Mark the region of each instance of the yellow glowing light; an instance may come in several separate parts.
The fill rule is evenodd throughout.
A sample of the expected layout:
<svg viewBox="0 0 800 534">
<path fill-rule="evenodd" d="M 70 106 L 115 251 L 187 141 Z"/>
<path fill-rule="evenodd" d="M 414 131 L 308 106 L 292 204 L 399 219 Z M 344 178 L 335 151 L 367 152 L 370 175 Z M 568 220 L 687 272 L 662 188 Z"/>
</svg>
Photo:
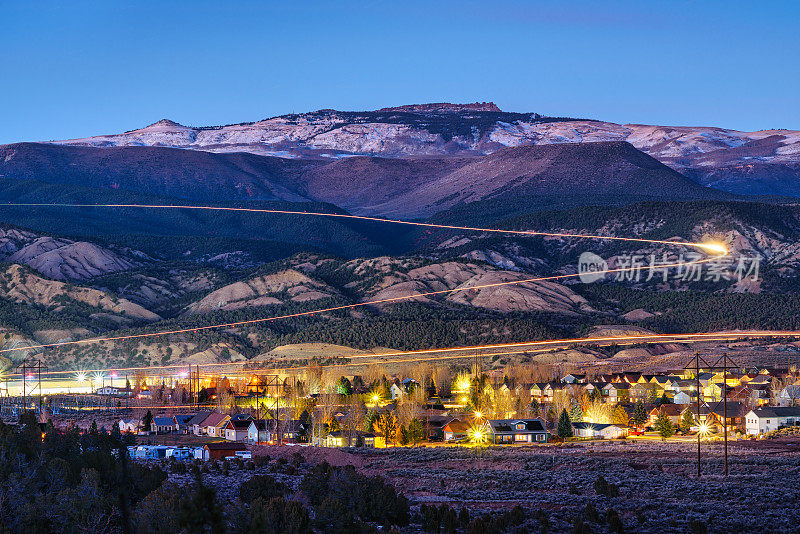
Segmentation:
<svg viewBox="0 0 800 534">
<path fill-rule="evenodd" d="M 487 436 L 486 432 L 480 428 L 475 428 L 470 431 L 471 437 L 471 441 L 474 443 L 483 443 Z"/>
<path fill-rule="evenodd" d="M 372 397 L 372 399 L 373 403 L 377 404 L 380 400 L 380 396 L 378 394 L 374 394 Z"/>
<path fill-rule="evenodd" d="M 709 425 L 705 423 L 701 423 L 699 426 L 699 433 L 702 434 L 708 434 L 710 430 L 710 429 Z"/>
<path fill-rule="evenodd" d="M 85 382 L 87 378 L 86 375 L 86 373 L 80 372 L 76 375 L 76 379 L 80 382 Z"/>
<path fill-rule="evenodd" d="M 711 242 L 707 243 L 702 243 L 697 245 L 705 250 L 716 254 L 725 255 L 729 253 L 728 249 L 722 244 L 718 242 Z"/>
<path fill-rule="evenodd" d="M 480 419 L 482 416 L 482 412 L 476 410 L 474 414 L 476 418 Z"/>
<path fill-rule="evenodd" d="M 471 381 L 467 378 L 461 378 L 459 382 L 458 386 L 460 390 L 465 391 L 469 390 L 471 386 Z"/>
</svg>

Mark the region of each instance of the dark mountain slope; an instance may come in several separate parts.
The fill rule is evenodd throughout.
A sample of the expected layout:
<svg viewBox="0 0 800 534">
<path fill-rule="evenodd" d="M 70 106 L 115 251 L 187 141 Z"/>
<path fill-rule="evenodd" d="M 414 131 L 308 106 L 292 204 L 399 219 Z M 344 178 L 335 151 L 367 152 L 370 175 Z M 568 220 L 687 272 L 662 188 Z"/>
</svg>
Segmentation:
<svg viewBox="0 0 800 534">
<path fill-rule="evenodd" d="M 91 148 L 29 143 L 0 146 L 0 177 L 19 179 L 33 179 L 43 182 L 91 187 L 101 189 L 117 189 L 196 200 L 209 201 L 244 199 L 301 201 L 306 199 L 294 191 L 293 186 L 302 172 L 318 164 L 315 160 L 297 160 L 240 153 L 215 153 L 156 147 L 123 147 Z"/>
</svg>

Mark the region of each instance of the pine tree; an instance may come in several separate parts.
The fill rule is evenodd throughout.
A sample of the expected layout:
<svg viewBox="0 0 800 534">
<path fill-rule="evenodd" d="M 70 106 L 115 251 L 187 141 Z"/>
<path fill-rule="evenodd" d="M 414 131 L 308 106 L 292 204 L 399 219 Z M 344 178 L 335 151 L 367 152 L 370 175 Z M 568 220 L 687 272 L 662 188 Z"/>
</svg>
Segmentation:
<svg viewBox="0 0 800 534">
<path fill-rule="evenodd" d="M 148 433 L 151 429 L 152 424 L 153 420 L 153 415 L 149 409 L 148 409 L 143 419 L 142 420 L 143 430 Z"/>
<path fill-rule="evenodd" d="M 583 415 L 582 408 L 580 404 L 577 399 L 573 399 L 571 403 L 570 411 L 569 413 L 569 417 L 572 422 L 578 422 L 582 421 Z"/>
<path fill-rule="evenodd" d="M 647 420 L 647 413 L 643 403 L 640 399 L 634 407 L 634 411 L 632 417 L 632 421 L 636 427 L 641 427 L 644 425 Z"/>
<path fill-rule="evenodd" d="M 658 431 L 662 438 L 662 439 L 666 439 L 674 435 L 675 430 L 673 424 L 666 415 L 662 411 L 659 415 L 653 427 Z"/>
<path fill-rule="evenodd" d="M 558 421 L 557 430 L 557 435 L 562 438 L 571 437 L 573 436 L 573 431 L 569 415 L 566 410 L 567 409 L 562 409 L 562 411 Z"/>
<path fill-rule="evenodd" d="M 685 409 L 682 415 L 681 420 L 680 426 L 684 431 L 688 431 L 692 426 L 695 426 L 695 422 L 693 414 L 690 409 Z"/>
</svg>

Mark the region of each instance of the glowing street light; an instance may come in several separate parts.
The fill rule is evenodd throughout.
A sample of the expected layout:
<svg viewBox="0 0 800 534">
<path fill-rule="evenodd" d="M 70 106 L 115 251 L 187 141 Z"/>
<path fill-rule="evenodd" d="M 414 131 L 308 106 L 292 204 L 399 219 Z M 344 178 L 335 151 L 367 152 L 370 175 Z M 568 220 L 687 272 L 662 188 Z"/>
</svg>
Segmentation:
<svg viewBox="0 0 800 534">
<path fill-rule="evenodd" d="M 86 381 L 87 380 L 87 376 L 85 372 L 78 372 L 76 375 L 76 379 L 77 381 L 82 383 Z"/>
<path fill-rule="evenodd" d="M 479 427 L 473 427 L 470 432 L 470 441 L 476 444 L 481 444 L 485 442 L 487 438 L 487 433 L 483 428 Z"/>
<path fill-rule="evenodd" d="M 469 378 L 468 377 L 464 377 L 458 380 L 458 387 L 460 391 L 469 391 L 471 388 L 471 382 Z"/>
<path fill-rule="evenodd" d="M 475 418 L 477 419 L 481 419 L 483 414 L 482 413 L 481 411 L 477 411 L 477 409 L 474 413 Z"/>
</svg>

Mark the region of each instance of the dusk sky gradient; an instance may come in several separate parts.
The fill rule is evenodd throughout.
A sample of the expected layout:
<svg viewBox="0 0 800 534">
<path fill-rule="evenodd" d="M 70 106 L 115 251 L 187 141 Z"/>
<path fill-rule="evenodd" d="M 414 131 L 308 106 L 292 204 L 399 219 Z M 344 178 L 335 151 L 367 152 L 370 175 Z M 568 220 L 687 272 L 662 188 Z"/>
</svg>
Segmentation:
<svg viewBox="0 0 800 534">
<path fill-rule="evenodd" d="M 800 129 L 800 1 L 664 1 L 546 2 L 542 1 L 338 2 L 62 2 L 0 1 L 0 143 L 72 138 L 137 129 L 165 117 L 187 125 L 220 125 L 324 108 L 363 110 L 412 103 L 493 101 L 505 110 L 662 125 L 708 125 L 747 130 L 774 128 Z"/>
</svg>

